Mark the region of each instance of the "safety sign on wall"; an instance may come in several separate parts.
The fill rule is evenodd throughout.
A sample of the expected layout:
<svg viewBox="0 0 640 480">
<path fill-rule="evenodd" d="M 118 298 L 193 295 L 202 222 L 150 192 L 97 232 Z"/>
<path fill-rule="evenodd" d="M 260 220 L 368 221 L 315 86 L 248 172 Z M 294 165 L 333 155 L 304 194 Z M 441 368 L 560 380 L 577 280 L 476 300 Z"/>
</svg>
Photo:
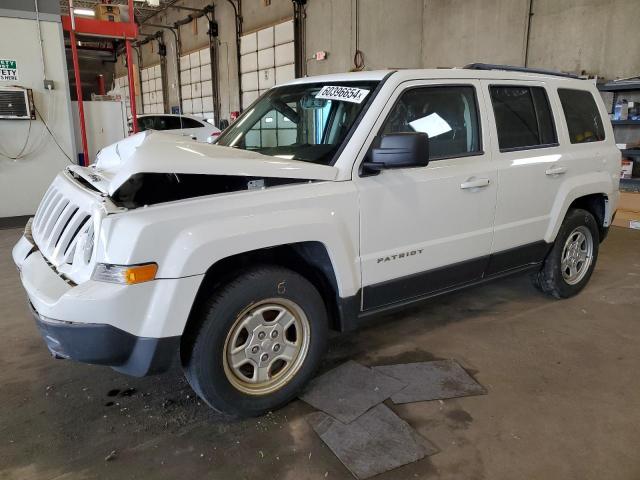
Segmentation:
<svg viewBox="0 0 640 480">
<path fill-rule="evenodd" d="M 18 81 L 18 73 L 17 64 L 16 60 L 0 59 L 0 81 Z"/>
</svg>

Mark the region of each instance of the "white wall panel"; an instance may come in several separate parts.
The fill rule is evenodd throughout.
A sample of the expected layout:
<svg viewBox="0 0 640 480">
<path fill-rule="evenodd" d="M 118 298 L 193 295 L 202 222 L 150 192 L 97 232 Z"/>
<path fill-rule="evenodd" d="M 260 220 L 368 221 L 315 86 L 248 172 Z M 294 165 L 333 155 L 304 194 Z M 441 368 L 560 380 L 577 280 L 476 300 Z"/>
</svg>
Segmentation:
<svg viewBox="0 0 640 480">
<path fill-rule="evenodd" d="M 245 73 L 255 71 L 258 69 L 258 57 L 257 52 L 253 52 L 241 55 L 241 60 L 240 67 L 241 73 Z"/>
<path fill-rule="evenodd" d="M 200 65 L 200 55 L 199 51 L 195 51 L 197 52 L 193 52 L 189 55 L 190 59 L 190 67 L 192 68 L 199 67 Z"/>
<path fill-rule="evenodd" d="M 267 48 L 274 47 L 274 27 L 267 27 L 269 28 L 262 29 L 257 32 L 257 50 L 261 50 Z"/>
<path fill-rule="evenodd" d="M 190 59 L 189 55 L 185 55 L 180 57 L 180 67 L 181 71 L 186 70 L 188 70 L 190 67 Z"/>
<path fill-rule="evenodd" d="M 245 108 L 246 108 L 254 102 L 259 96 L 259 92 L 257 91 L 250 91 L 246 92 L 242 92 L 242 103 Z"/>
<path fill-rule="evenodd" d="M 257 65 L 260 70 L 274 67 L 275 56 L 273 47 L 266 49 L 257 51 Z"/>
<path fill-rule="evenodd" d="M 198 83 L 192 83 L 191 87 L 192 91 L 192 98 L 202 97 L 201 96 L 201 85 L 198 81 Z"/>
<path fill-rule="evenodd" d="M 193 101 L 193 111 L 196 112 L 202 112 L 203 110 L 203 106 L 202 99 L 200 98 L 194 98 Z"/>
<path fill-rule="evenodd" d="M 200 67 L 196 67 L 191 69 L 191 78 L 192 82 L 200 82 L 201 80 L 201 71 Z"/>
<path fill-rule="evenodd" d="M 199 51 L 200 63 L 200 65 L 210 65 L 211 63 L 211 52 L 209 48 L 207 48 Z"/>
<path fill-rule="evenodd" d="M 278 66 L 295 63 L 295 58 L 294 43 L 287 43 L 275 47 L 275 65 Z"/>
<path fill-rule="evenodd" d="M 294 42 L 294 26 L 293 21 L 288 21 L 279 24 L 274 27 L 275 31 L 274 33 L 275 39 L 275 44 L 278 45 L 291 42 Z"/>
<path fill-rule="evenodd" d="M 203 65 L 205 66 L 201 66 L 201 81 L 205 81 L 210 80 L 212 79 L 212 75 L 211 66 L 209 65 Z"/>
<path fill-rule="evenodd" d="M 192 70 L 188 69 L 181 72 L 181 83 L 182 85 L 186 85 L 191 83 L 191 71 Z"/>
<path fill-rule="evenodd" d="M 270 88 L 275 85 L 275 68 L 267 68 L 269 69 L 260 70 L 258 73 L 258 84 L 260 90 L 265 90 Z"/>
<path fill-rule="evenodd" d="M 292 80 L 295 79 L 295 67 L 293 63 L 288 65 L 280 66 L 275 68 L 275 78 L 276 86 Z"/>
<path fill-rule="evenodd" d="M 250 73 L 242 74 L 241 79 L 241 84 L 244 91 L 250 91 L 258 89 L 258 72 L 252 72 Z"/>
<path fill-rule="evenodd" d="M 201 85 L 202 86 L 201 91 L 203 97 L 213 95 L 213 86 L 212 82 L 208 81 L 210 82 L 202 82 Z"/>
<path fill-rule="evenodd" d="M 249 34 L 241 36 L 241 40 L 240 53 L 243 55 L 247 53 L 253 52 L 257 50 L 257 36 L 256 32 Z"/>
<path fill-rule="evenodd" d="M 204 111 L 208 112 L 213 110 L 214 106 L 213 98 L 212 96 L 202 97 L 202 105 L 203 111 Z"/>
</svg>

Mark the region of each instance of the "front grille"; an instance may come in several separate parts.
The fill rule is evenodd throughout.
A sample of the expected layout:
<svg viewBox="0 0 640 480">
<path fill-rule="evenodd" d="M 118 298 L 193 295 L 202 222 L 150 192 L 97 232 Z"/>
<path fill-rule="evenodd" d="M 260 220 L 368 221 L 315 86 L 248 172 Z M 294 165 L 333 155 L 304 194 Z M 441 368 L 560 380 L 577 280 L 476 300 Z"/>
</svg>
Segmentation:
<svg viewBox="0 0 640 480">
<path fill-rule="evenodd" d="M 32 234 L 36 244 L 48 261 L 56 267 L 73 264 L 79 239 L 85 235 L 88 241 L 90 239 L 92 245 L 93 225 L 90 213 L 66 195 L 54 182 L 45 195 L 35 215 L 32 226 Z M 88 263 L 89 259 L 83 254 L 84 263 Z"/>
</svg>

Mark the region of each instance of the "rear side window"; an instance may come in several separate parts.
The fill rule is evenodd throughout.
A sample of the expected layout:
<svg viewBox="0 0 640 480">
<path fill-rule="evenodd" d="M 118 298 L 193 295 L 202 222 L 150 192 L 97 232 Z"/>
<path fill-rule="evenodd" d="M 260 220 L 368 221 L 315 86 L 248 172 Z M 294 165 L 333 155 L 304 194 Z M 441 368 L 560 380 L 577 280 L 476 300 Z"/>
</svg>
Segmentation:
<svg viewBox="0 0 640 480">
<path fill-rule="evenodd" d="M 156 130 L 169 130 L 180 129 L 180 121 L 178 117 L 166 116 L 157 116 L 156 119 Z"/>
<path fill-rule="evenodd" d="M 155 129 L 158 130 L 175 130 L 183 128 L 200 128 L 204 125 L 195 120 L 188 118 L 176 116 L 156 116 Z"/>
<path fill-rule="evenodd" d="M 204 126 L 203 124 L 195 120 L 188 118 L 184 118 L 184 117 L 180 120 L 182 120 L 182 128 L 200 128 Z"/>
<path fill-rule="evenodd" d="M 140 118 L 140 116 L 137 120 L 138 126 L 138 130 L 141 131 L 151 130 L 155 129 L 154 122 L 154 117 L 144 117 Z"/>
<path fill-rule="evenodd" d="M 476 104 L 475 89 L 471 86 L 437 86 L 429 87 L 412 88 L 404 92 L 395 105 L 386 120 L 381 133 L 386 134 L 404 132 L 421 132 L 429 134 L 430 156 L 431 160 L 477 154 L 481 152 L 479 119 Z"/>
<path fill-rule="evenodd" d="M 507 86 L 491 86 L 490 92 L 496 123 L 500 151 L 508 151 L 557 145 L 557 137 L 548 98 L 545 89 L 541 87 Z"/>
<path fill-rule="evenodd" d="M 591 93 L 583 90 L 565 89 L 558 89 L 559 96 L 567 123 L 570 140 L 572 144 L 602 141 L 606 139 L 601 117 L 594 99 Z"/>
</svg>

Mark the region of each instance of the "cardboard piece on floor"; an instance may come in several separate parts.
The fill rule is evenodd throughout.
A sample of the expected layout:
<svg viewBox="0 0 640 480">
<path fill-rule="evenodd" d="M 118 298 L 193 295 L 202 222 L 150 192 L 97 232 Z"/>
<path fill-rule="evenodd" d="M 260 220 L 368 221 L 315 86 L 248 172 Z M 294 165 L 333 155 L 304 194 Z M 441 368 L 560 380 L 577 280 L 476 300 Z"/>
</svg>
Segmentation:
<svg viewBox="0 0 640 480">
<path fill-rule="evenodd" d="M 304 401 L 314 407 L 325 412 L 344 423 L 350 423 L 368 410 L 406 387 L 405 383 L 352 361 L 348 361 L 336 368 L 314 379 L 300 397 Z"/>
<path fill-rule="evenodd" d="M 345 424 L 322 412 L 314 412 L 306 418 L 314 430 L 351 473 L 358 479 L 365 479 L 421 459 L 438 451 L 436 447 L 419 435 L 404 421 L 384 405 L 380 404 L 367 412 L 349 424 Z"/>
<path fill-rule="evenodd" d="M 375 371 L 395 378 L 407 384 L 407 387 L 391 396 L 393 403 L 398 404 L 461 397 L 466 396 L 486 394 L 486 390 L 479 384 L 456 362 L 452 360 L 445 360 L 441 361 L 433 361 L 373 367 Z"/>
</svg>

